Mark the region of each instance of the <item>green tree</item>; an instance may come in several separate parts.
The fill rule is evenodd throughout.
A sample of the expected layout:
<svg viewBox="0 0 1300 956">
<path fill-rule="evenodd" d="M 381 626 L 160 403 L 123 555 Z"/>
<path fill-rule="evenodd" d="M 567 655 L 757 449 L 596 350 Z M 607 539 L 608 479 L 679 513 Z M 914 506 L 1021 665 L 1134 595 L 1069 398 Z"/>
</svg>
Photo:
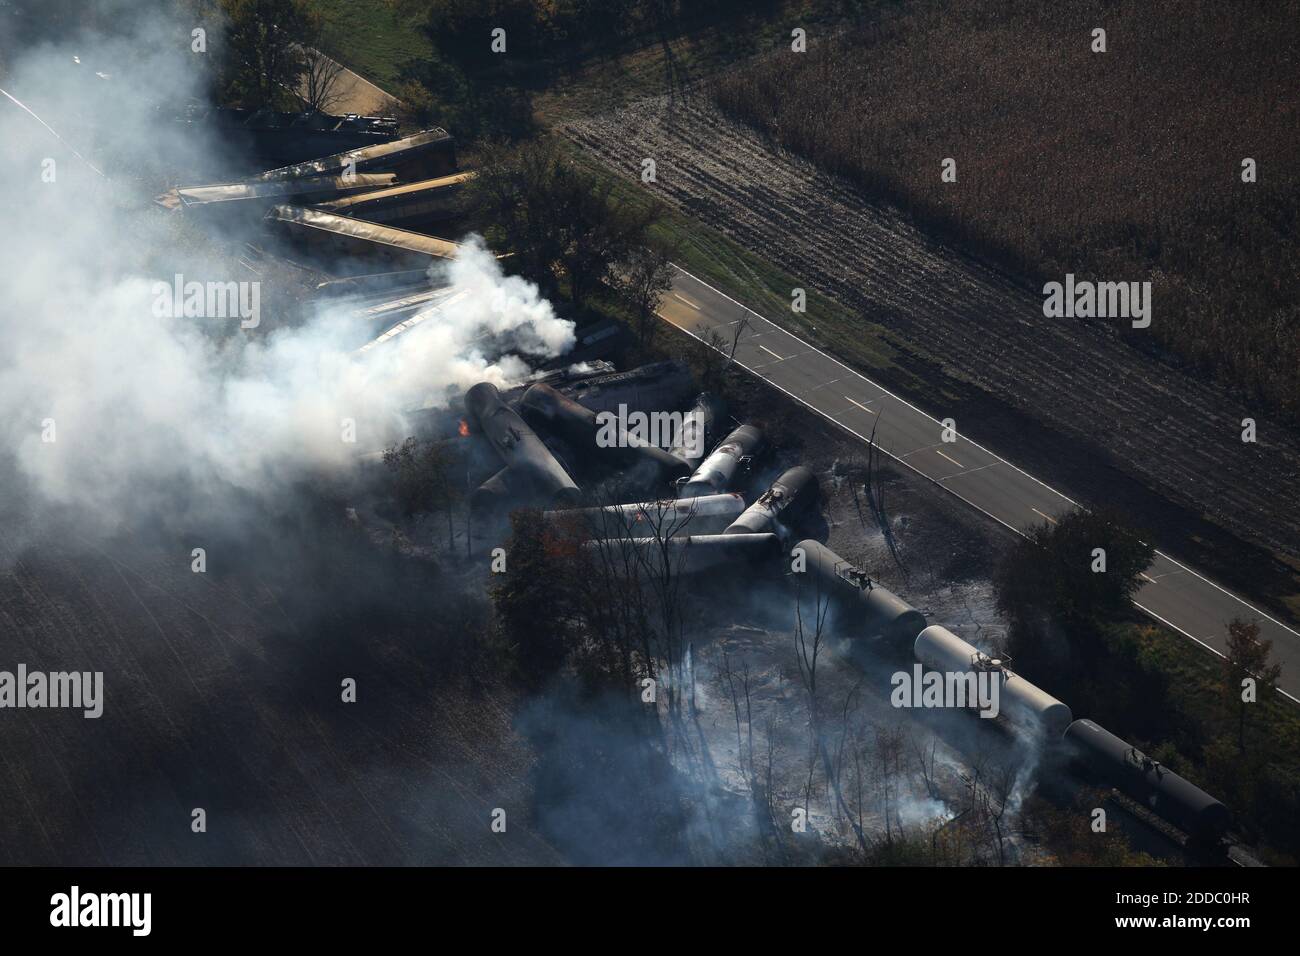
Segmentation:
<svg viewBox="0 0 1300 956">
<path fill-rule="evenodd" d="M 660 326 L 656 313 L 664 295 L 671 289 L 672 273 L 667 250 L 652 245 L 633 249 L 619 273 L 617 284 L 618 296 L 631 315 L 638 340 L 642 348 L 649 348 Z"/>
<path fill-rule="evenodd" d="M 222 0 L 228 23 L 222 60 L 224 93 L 227 101 L 249 108 L 273 108 L 297 103 L 295 93 L 307 68 L 303 44 L 319 33 L 319 16 L 306 0 Z"/>
<path fill-rule="evenodd" d="M 1008 553 L 994 577 L 999 610 L 1015 621 L 1034 611 L 1043 611 L 1069 622 L 1098 622 L 1123 614 L 1143 582 L 1142 575 L 1154 558 L 1154 547 L 1144 542 L 1115 515 L 1106 512 L 1075 510 L 1050 523 L 1036 527 Z"/>
<path fill-rule="evenodd" d="M 538 510 L 519 509 L 511 514 L 512 532 L 505 546 L 505 571 L 495 575 L 491 591 L 497 624 L 503 637 L 514 649 L 514 657 L 526 682 L 535 687 L 543 684 L 560 670 L 568 655 L 570 626 L 567 565 L 563 555 L 558 553 L 557 542 Z"/>
<path fill-rule="evenodd" d="M 494 246 L 514 253 L 514 269 L 536 282 L 548 297 L 557 297 L 562 283 L 567 283 L 570 301 L 580 309 L 598 284 L 611 278 L 616 265 L 627 262 L 637 248 L 646 244 L 648 229 L 663 213 L 656 203 L 634 203 L 616 193 L 612 178 L 598 178 L 579 168 L 553 141 L 543 140 L 508 146 L 499 142 L 486 148 L 479 174 L 466 191 L 466 204 L 486 227 L 485 234 Z"/>
<path fill-rule="evenodd" d="M 1237 745 L 1240 753 L 1246 751 L 1246 721 L 1249 708 L 1262 703 L 1275 687 L 1282 669 L 1280 664 L 1269 664 L 1268 660 L 1272 647 L 1272 641 L 1259 639 L 1260 628 L 1257 622 L 1248 622 L 1237 618 L 1229 624 L 1226 654 L 1223 663 L 1223 690 L 1230 712 L 1235 710 L 1238 724 Z M 1253 681 L 1253 689 L 1247 694 L 1247 681 Z"/>
<path fill-rule="evenodd" d="M 403 516 L 416 518 L 439 511 L 445 512 L 447 518 L 448 548 L 453 546 L 453 510 L 460 498 L 458 476 L 458 456 L 451 452 L 445 443 L 420 442 L 412 436 L 399 445 L 387 449 L 383 455 L 383 462 L 393 474 L 395 481 L 394 496 Z"/>
</svg>

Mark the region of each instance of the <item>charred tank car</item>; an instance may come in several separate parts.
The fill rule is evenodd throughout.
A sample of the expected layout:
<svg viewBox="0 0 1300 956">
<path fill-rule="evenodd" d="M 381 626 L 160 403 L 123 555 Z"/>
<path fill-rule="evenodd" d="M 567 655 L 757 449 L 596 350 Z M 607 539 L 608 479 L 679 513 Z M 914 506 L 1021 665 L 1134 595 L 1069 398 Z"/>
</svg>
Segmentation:
<svg viewBox="0 0 1300 956">
<path fill-rule="evenodd" d="M 867 574 L 818 541 L 806 538 L 796 544 L 793 553 L 795 573 L 807 576 L 796 581 L 803 595 L 826 604 L 833 615 L 831 623 L 839 632 L 859 638 L 883 637 L 892 644 L 906 644 L 927 626 L 925 616 L 878 583 L 873 582 Z"/>
<path fill-rule="evenodd" d="M 539 501 L 565 506 L 576 504 L 581 499 L 578 487 L 565 469 L 531 428 L 502 399 L 497 388 L 490 383 L 482 382 L 470 388 L 465 397 L 467 415 L 479 433 L 485 437 L 504 462 L 505 467 L 476 490 L 471 497 L 471 505 L 477 509 L 512 503 L 531 503 Z"/>
<path fill-rule="evenodd" d="M 1197 841 L 1210 844 L 1220 839 L 1230 825 L 1231 816 L 1226 806 L 1188 781 L 1091 720 L 1081 719 L 1070 724 L 1063 737 L 1067 756 L 1086 777 L 1112 786 L 1176 826 Z"/>
<path fill-rule="evenodd" d="M 586 463 L 599 467 L 605 461 L 633 470 L 649 485 L 659 485 L 668 480 L 683 477 L 689 472 L 689 465 L 672 454 L 626 431 L 612 415 L 608 424 L 602 425 L 596 413 L 544 383 L 529 386 L 519 401 L 520 412 L 529 423 L 557 435 Z"/>
<path fill-rule="evenodd" d="M 738 492 L 685 499 L 668 499 L 629 504 L 546 512 L 543 517 L 548 522 L 569 524 L 593 538 L 646 537 L 668 538 L 677 535 L 719 534 L 744 512 L 744 500 Z"/>
</svg>

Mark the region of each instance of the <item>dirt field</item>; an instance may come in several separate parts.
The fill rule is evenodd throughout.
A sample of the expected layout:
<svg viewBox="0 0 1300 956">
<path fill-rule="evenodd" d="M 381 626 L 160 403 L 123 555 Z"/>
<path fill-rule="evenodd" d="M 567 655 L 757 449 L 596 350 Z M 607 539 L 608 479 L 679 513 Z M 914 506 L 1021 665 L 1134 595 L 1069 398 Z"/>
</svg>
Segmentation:
<svg viewBox="0 0 1300 956">
<path fill-rule="evenodd" d="M 468 687 L 440 680 L 428 651 L 359 626 L 346 629 L 346 641 L 328 637 L 309 606 L 328 603 L 300 576 L 269 582 L 264 569 L 189 570 L 189 556 L 147 547 L 93 546 L 64 527 L 50 528 L 21 553 L 0 544 L 0 648 L 5 668 L 103 670 L 105 710 L 99 719 L 85 719 L 80 711 L 6 710 L 5 745 L 0 761 L 0 863 L 7 865 L 273 865 L 554 864 L 561 859 L 528 822 L 526 785 L 533 755 L 512 729 L 513 695 L 499 686 Z M 490 833 L 490 812 L 496 806 L 516 808 L 506 835 Z M 340 702 L 342 677 L 357 679 L 357 703 Z M 191 833 L 191 810 L 206 809 L 207 833 Z"/>
<path fill-rule="evenodd" d="M 669 114 L 665 99 L 652 99 L 605 116 L 561 127 L 564 134 L 622 176 L 637 177 L 646 156 L 657 160 L 656 195 L 769 259 L 806 283 L 940 359 L 942 367 L 925 369 L 932 391 L 908 396 L 929 412 L 954 415 L 959 428 L 1086 503 L 1110 503 L 1127 508 L 1158 535 L 1162 546 L 1207 562 L 1230 547 L 1214 524 L 1283 555 L 1300 555 L 1300 453 L 1289 434 L 1221 390 L 1141 355 L 1095 324 L 1043 318 L 1041 294 L 926 237 L 897 211 L 869 202 L 852 186 L 769 144 L 747 127 L 728 120 L 698 93 Z M 1255 551 L 1248 578 L 1256 591 L 1284 600 L 1296 590 L 1288 568 Z M 1250 416 L 1259 421 L 1259 444 L 1241 443 L 1241 419 Z"/>
</svg>

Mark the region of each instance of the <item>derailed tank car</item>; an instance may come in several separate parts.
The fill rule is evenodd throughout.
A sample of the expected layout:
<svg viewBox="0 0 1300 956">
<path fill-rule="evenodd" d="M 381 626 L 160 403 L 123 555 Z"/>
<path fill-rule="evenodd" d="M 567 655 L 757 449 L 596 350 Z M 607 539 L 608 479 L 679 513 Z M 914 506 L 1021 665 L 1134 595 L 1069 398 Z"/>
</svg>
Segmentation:
<svg viewBox="0 0 1300 956">
<path fill-rule="evenodd" d="M 585 460 L 597 465 L 602 458 L 620 462 L 626 467 L 644 467 L 650 482 L 657 482 L 684 476 L 689 472 L 689 465 L 668 452 L 627 432 L 614 420 L 606 430 L 614 434 L 604 434 L 596 413 L 544 383 L 537 383 L 527 389 L 519 400 L 519 411 L 533 426 L 546 428 L 561 438 Z"/>
<path fill-rule="evenodd" d="M 805 594 L 827 602 L 835 615 L 833 623 L 837 630 L 851 631 L 854 636 L 865 638 L 881 636 L 894 645 L 912 641 L 926 626 L 925 616 L 887 589 L 871 580 L 867 574 L 815 539 L 804 539 L 795 544 L 794 553 L 802 551 L 805 569 L 803 573 L 811 580 L 803 586 Z"/>
<path fill-rule="evenodd" d="M 477 431 L 487 439 L 505 463 L 505 467 L 476 490 L 471 497 L 471 506 L 477 509 L 507 504 L 513 501 L 544 500 L 562 506 L 576 504 L 580 498 L 578 486 L 548 448 L 516 412 L 503 401 L 496 386 L 482 381 L 468 390 L 465 397 L 465 408 Z"/>
<path fill-rule="evenodd" d="M 725 404 L 721 399 L 709 392 L 703 392 L 697 397 L 690 410 L 683 415 L 681 425 L 673 439 L 669 449 L 671 453 L 695 467 L 706 455 L 716 422 L 720 421 L 725 413 Z"/>
<path fill-rule="evenodd" d="M 1213 842 L 1221 838 L 1231 823 L 1231 815 L 1226 806 L 1188 781 L 1091 720 L 1081 719 L 1073 722 L 1064 733 L 1064 742 L 1069 758 L 1089 777 L 1110 784 L 1199 841 Z"/>
<path fill-rule="evenodd" d="M 675 575 L 688 576 L 705 572 L 752 575 L 764 565 L 772 566 L 781 553 L 781 542 L 775 534 L 735 535 L 712 534 L 675 536 L 664 540 L 655 537 L 606 539 L 585 542 L 583 546 L 589 553 L 601 554 L 613 563 L 615 569 L 642 569 L 651 574 L 671 573 Z"/>
<path fill-rule="evenodd" d="M 743 497 L 738 492 L 686 499 L 675 499 L 548 512 L 544 513 L 544 521 L 571 523 L 596 538 L 639 537 L 669 537 L 680 534 L 718 534 L 744 511 Z"/>
<path fill-rule="evenodd" d="M 733 431 L 705 459 L 690 477 L 679 486 L 679 497 L 686 498 L 718 493 L 728 490 L 738 471 L 762 448 L 763 440 L 761 431 L 753 425 L 742 425 Z"/>
<path fill-rule="evenodd" d="M 934 625 L 923 630 L 916 638 L 914 645 L 914 657 L 929 669 L 946 673 L 989 672 L 997 677 L 999 684 L 999 709 L 1011 723 L 1028 731 L 1045 734 L 1049 739 L 1058 739 L 1070 724 L 1073 715 L 1067 705 L 1004 666 L 1000 660 L 990 657 L 942 626 Z"/>
<path fill-rule="evenodd" d="M 819 491 L 817 480 L 811 470 L 804 466 L 796 466 L 787 470 L 735 521 L 724 530 L 727 534 L 747 534 L 772 532 L 784 535 L 788 533 L 789 524 L 809 507 L 816 499 Z"/>
</svg>

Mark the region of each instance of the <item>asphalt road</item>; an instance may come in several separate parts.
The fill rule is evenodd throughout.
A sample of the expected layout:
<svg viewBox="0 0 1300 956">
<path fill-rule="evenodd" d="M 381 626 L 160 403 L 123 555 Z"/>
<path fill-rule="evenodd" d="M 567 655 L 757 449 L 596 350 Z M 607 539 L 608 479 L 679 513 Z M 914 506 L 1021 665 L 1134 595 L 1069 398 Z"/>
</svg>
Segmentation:
<svg viewBox="0 0 1300 956">
<path fill-rule="evenodd" d="M 712 328 L 723 336 L 729 349 L 737 324 L 747 317 L 750 325 L 741 336 L 734 355 L 736 363 L 866 442 L 873 433 L 879 450 L 936 483 L 981 512 L 1020 534 L 1031 526 L 1056 519 L 1077 506 L 1074 501 L 956 431 L 955 440 L 944 442 L 941 422 L 675 265 L 674 284 L 660 306 L 659 316 L 697 339 Z M 1300 700 L 1300 634 L 1192 569 L 1158 551 L 1134 603 L 1147 614 L 1220 655 L 1225 652 L 1228 623 L 1235 618 L 1258 620 L 1262 638 L 1274 641 L 1272 659 L 1283 666 L 1279 687 L 1291 698 Z"/>
</svg>

